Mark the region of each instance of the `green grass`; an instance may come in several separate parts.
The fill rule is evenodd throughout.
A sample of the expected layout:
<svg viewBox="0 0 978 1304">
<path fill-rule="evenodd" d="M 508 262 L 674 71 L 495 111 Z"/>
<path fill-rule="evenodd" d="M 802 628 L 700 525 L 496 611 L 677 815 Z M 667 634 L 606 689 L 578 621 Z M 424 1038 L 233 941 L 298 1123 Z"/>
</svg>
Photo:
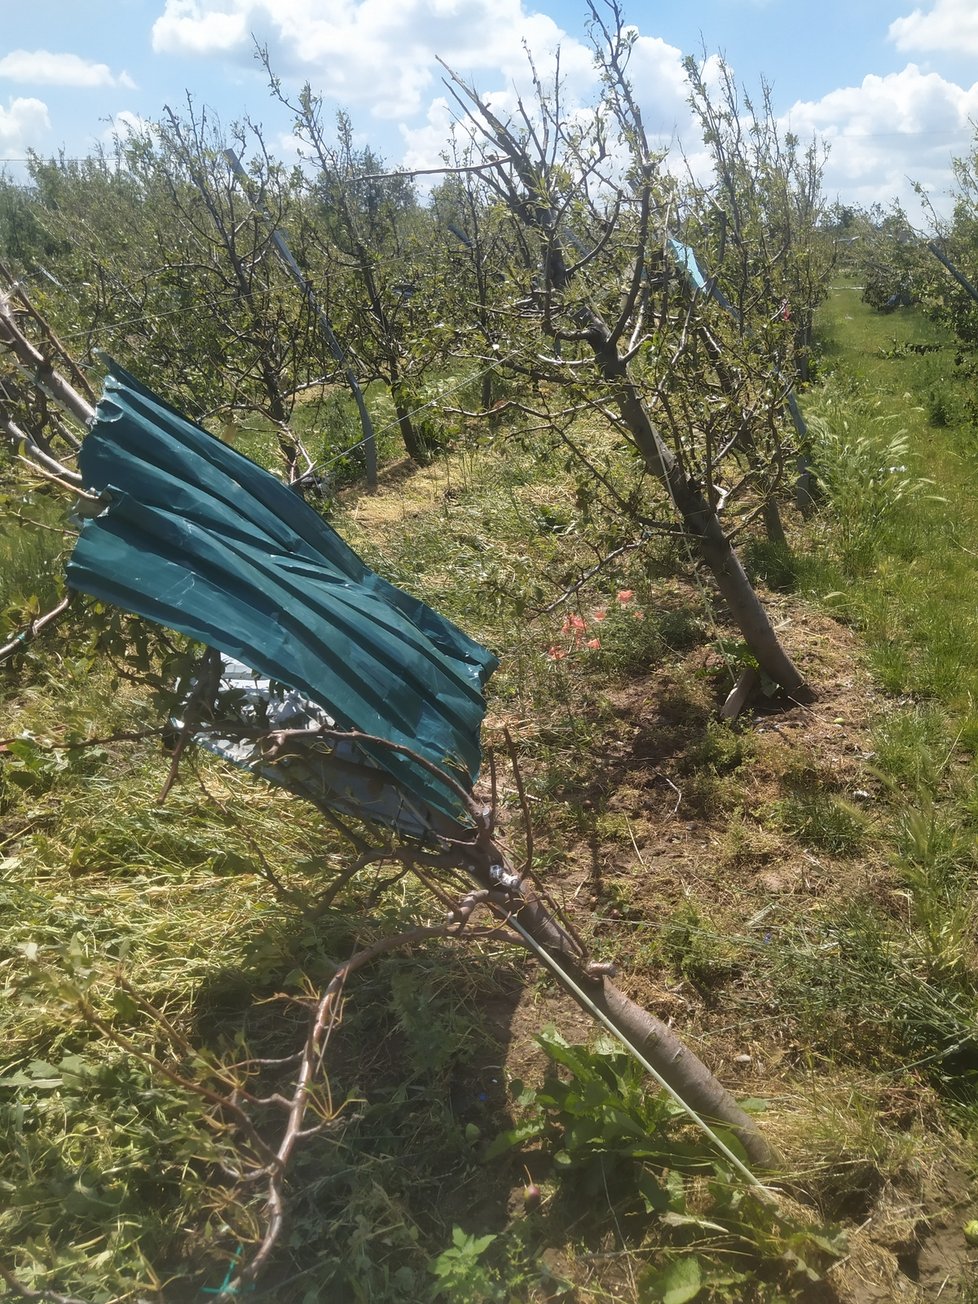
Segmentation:
<svg viewBox="0 0 978 1304">
<path fill-rule="evenodd" d="M 910 310 L 881 319 L 850 291 L 837 292 L 823 313 L 822 330 L 827 343 L 823 357 L 824 390 L 814 394 L 809 406 L 840 441 L 849 426 L 834 499 L 839 511 L 827 530 L 834 567 L 821 577 L 837 591 L 836 607 L 860 627 L 886 690 L 941 702 L 964 718 L 978 699 L 978 659 L 972 654 L 978 637 L 978 569 L 973 565 L 978 544 L 978 466 L 972 452 L 974 434 L 970 421 L 933 423 L 927 404 L 936 380 L 963 409 L 966 377 L 954 375 L 955 346 L 930 322 Z M 920 355 L 903 351 L 900 346 L 915 342 L 941 344 L 940 352 Z M 896 432 L 902 432 L 894 461 L 888 458 Z M 907 471 L 887 472 L 893 466 L 905 466 Z"/>
<path fill-rule="evenodd" d="M 621 535 L 589 501 L 547 437 L 499 429 L 465 443 L 428 479 L 337 500 L 335 522 L 371 564 L 490 644 L 503 657 L 490 707 L 515 735 L 537 834 L 537 869 L 557 874 L 587 851 L 577 915 L 598 956 L 612 959 L 736 1085 L 743 1048 L 771 1063 L 771 1130 L 781 1133 L 810 1217 L 865 1221 L 888 1182 L 917 1208 L 921 1155 L 950 1152 L 973 1129 L 976 1076 L 974 914 L 978 660 L 974 655 L 978 541 L 968 397 L 957 384 L 951 348 L 920 356 L 903 345 L 942 337 L 913 313 L 877 318 L 843 290 L 823 314 L 822 389 L 808 393 L 831 496 L 792 555 L 748 539 L 747 563 L 774 588 L 822 605 L 857 631 L 883 697 L 858 779 L 838 777 L 833 757 L 788 747 L 770 773 L 773 720 L 733 729 L 713 719 L 728 633 L 666 542 L 629 552 L 558 601 Z M 431 899 L 389 865 L 365 867 L 329 907 L 320 894 L 351 857 L 314 812 L 205 758 L 186 769 L 164 807 L 155 804 L 169 763 L 156 741 L 51 751 L 50 743 L 156 726 L 158 703 L 96 651 L 41 642 L 5 688 L 3 737 L 22 740 L 0 756 L 0 985 L 4 1060 L 0 1088 L 0 1254 L 30 1289 L 74 1292 L 93 1301 L 206 1299 L 261 1228 L 263 1192 L 227 1175 L 241 1137 L 192 1084 L 220 1089 L 243 1059 L 288 1056 L 303 1043 L 309 998 L 358 944 L 432 916 Z M 774 1299 L 785 1243 L 766 1229 L 725 1229 L 743 1194 L 726 1181 L 679 1196 L 658 1152 L 651 1183 L 627 1166 L 613 1128 L 589 1132 L 588 1073 L 600 1075 L 600 1111 L 619 1126 L 655 1115 L 629 1068 L 588 1059 L 575 1087 L 561 1074 L 534 1150 L 487 1162 L 485 1141 L 541 1104 L 539 1082 L 522 1103 L 506 1095 L 501 1027 L 549 1008 L 548 985 L 508 950 L 431 945 L 386 957 L 350 984 L 344 1021 L 328 1044 L 322 1132 L 304 1145 L 288 1182 L 289 1228 L 256 1297 L 296 1304 L 337 1299 L 397 1304 L 443 1299 L 558 1299 L 569 1277 L 584 1301 L 630 1300 L 700 1253 L 717 1299 Z M 54 596 L 37 584 L 53 574 L 61 537 L 14 530 L 0 535 L 7 606 Z M 303 428 L 312 452 L 328 455 L 353 433 L 345 400 L 334 399 Z M 884 1113 L 892 1093 L 927 1099 L 932 1114 L 909 1134 Z M 248 1079 L 256 1097 L 288 1086 L 288 1070 L 265 1063 Z M 595 429 L 588 434 L 623 488 L 635 473 Z M 499 783 L 516 853 L 521 842 L 516 797 L 504 762 Z M 522 1208 L 523 1164 L 545 1185 L 540 1217 Z M 584 1203 L 561 1175 L 570 1136 L 573 1164 L 595 1184 Z M 650 804 L 672 811 L 651 843 L 640 826 Z M 679 1222 L 641 1205 L 669 1186 Z M 261 1133 L 277 1137 L 282 1122 L 272 1104 L 256 1110 Z M 244 432 L 241 445 L 272 458 L 267 434 Z M 627 710 L 621 696 L 640 682 L 657 688 Z M 726 1286 L 712 1257 L 719 1256 L 738 1254 Z M 652 758 L 637 790 L 631 753 Z M 794 871 L 798 886 L 759 879 Z M 712 1208 L 722 1229 L 697 1226 Z"/>
<path fill-rule="evenodd" d="M 831 298 L 822 314 L 821 386 L 806 398 L 806 409 L 815 415 L 816 456 L 823 459 L 828 502 L 816 530 L 817 546 L 804 561 L 800 583 L 859 631 L 884 701 L 874 725 L 867 774 L 883 784 L 871 838 L 896 880 L 886 897 L 825 910 L 820 927 L 837 942 L 817 944 L 819 975 L 807 966 L 805 944 L 798 937 L 784 947 L 772 974 L 776 992 L 805 1024 L 806 1036 L 839 1037 L 854 1024 L 876 1030 L 862 1045 L 861 1059 L 869 1067 L 888 1057 L 927 1061 L 952 1092 L 972 1099 L 975 1052 L 972 1029 L 978 1002 L 975 938 L 975 823 L 974 704 L 978 697 L 978 566 L 978 514 L 972 404 L 952 340 L 914 311 L 881 318 L 844 289 Z M 867 845 L 868 811 L 805 783 L 780 802 L 777 813 L 784 826 L 811 849 L 852 856 Z M 923 355 L 906 348 L 916 342 L 939 347 Z M 887 994 L 882 1008 L 872 990 L 877 986 Z"/>
<path fill-rule="evenodd" d="M 51 609 L 61 597 L 63 563 L 70 541 L 62 531 L 64 513 L 47 498 L 21 500 L 21 520 L 11 520 L 0 526 L 0 643 L 31 620 Z"/>
</svg>

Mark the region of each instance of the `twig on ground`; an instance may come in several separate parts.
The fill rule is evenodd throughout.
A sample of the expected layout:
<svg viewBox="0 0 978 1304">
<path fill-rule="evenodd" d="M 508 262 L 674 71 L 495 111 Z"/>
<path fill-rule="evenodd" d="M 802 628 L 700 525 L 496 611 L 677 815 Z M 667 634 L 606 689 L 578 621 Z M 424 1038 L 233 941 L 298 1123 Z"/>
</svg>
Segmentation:
<svg viewBox="0 0 978 1304">
<path fill-rule="evenodd" d="M 73 594 L 69 593 L 58 605 L 43 615 L 37 618 L 5 645 L 0 648 L 0 661 L 22 649 L 38 635 L 45 628 L 55 622 L 67 610 L 73 599 Z"/>
<path fill-rule="evenodd" d="M 17 736 L 0 740 L 0 750 L 6 750 L 14 743 L 28 741 L 39 750 L 47 752 L 79 750 L 119 742 L 137 742 L 156 737 L 162 736 L 165 731 L 161 726 L 137 731 L 122 731 L 106 736 L 80 740 L 68 743 L 48 742 L 41 743 L 36 739 Z"/>
<path fill-rule="evenodd" d="M 346 981 L 352 975 L 379 957 L 392 951 L 435 938 L 458 938 L 463 934 L 475 909 L 488 901 L 488 892 L 474 892 L 454 906 L 445 923 L 433 926 L 422 926 L 380 939 L 358 951 L 339 967 L 319 1000 L 302 1055 L 295 1089 L 290 1103 L 287 1125 L 278 1146 L 273 1163 L 268 1168 L 267 1221 L 261 1243 L 249 1260 L 223 1288 L 218 1298 L 232 1297 L 259 1276 L 280 1237 L 285 1217 L 284 1181 L 287 1170 L 298 1144 L 321 1130 L 339 1115 L 330 1105 L 320 1122 L 311 1128 L 305 1127 L 305 1117 L 314 1100 L 315 1080 L 320 1071 L 328 1040 L 341 1016 L 341 1002 Z M 466 936 L 482 936 L 481 931 Z"/>
<path fill-rule="evenodd" d="M 578 946 L 582 955 L 586 954 L 587 948 L 571 922 L 566 911 L 556 900 L 532 868 L 534 847 L 532 832 L 532 823 L 517 750 L 508 729 L 504 725 L 503 733 L 510 759 L 524 823 L 525 837 L 525 860 L 518 873 L 520 878 L 527 877 L 534 885 L 541 898 L 553 911 L 556 918 Z"/>
</svg>

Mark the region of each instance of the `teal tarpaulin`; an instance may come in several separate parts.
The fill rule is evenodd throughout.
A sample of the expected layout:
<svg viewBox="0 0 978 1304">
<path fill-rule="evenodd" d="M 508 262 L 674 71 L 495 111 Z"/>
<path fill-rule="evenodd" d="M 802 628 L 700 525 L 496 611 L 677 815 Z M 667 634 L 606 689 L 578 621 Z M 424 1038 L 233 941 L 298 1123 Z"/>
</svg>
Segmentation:
<svg viewBox="0 0 978 1304">
<path fill-rule="evenodd" d="M 715 278 L 707 279 L 702 270 L 693 249 L 669 235 L 668 244 L 678 268 L 688 279 L 694 290 L 699 293 L 705 293 L 733 316 L 737 316 L 737 312 L 717 285 Z"/>
<path fill-rule="evenodd" d="M 78 463 L 86 486 L 109 499 L 105 512 L 85 522 L 68 566 L 68 586 L 204 642 L 268 676 L 302 692 L 329 712 L 340 725 L 405 746 L 447 772 L 468 791 L 478 776 L 484 683 L 498 663 L 492 654 L 430 608 L 372 573 L 324 520 L 283 483 L 187 419 L 112 362 L 92 430 L 83 443 Z M 472 821 L 451 787 L 415 759 L 376 745 L 364 749 L 397 780 L 402 789 L 468 825 Z"/>
</svg>

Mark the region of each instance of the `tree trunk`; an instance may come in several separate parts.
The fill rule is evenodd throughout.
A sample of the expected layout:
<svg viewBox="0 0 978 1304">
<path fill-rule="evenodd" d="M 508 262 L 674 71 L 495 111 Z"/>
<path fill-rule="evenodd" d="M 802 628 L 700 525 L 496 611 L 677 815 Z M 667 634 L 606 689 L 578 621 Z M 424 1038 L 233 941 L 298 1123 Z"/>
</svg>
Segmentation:
<svg viewBox="0 0 978 1304">
<path fill-rule="evenodd" d="M 419 465 L 426 465 L 430 460 L 427 450 L 412 421 L 409 407 L 403 400 L 399 386 L 395 384 L 390 388 L 399 430 L 406 451 L 409 457 Z"/>
<path fill-rule="evenodd" d="M 810 362 L 813 333 L 812 312 L 804 312 L 802 321 L 795 334 L 794 345 L 796 374 L 799 382 L 806 384 L 810 379 Z"/>
<path fill-rule="evenodd" d="M 734 1098 L 695 1054 L 684 1045 L 669 1027 L 632 1000 L 605 977 L 596 992 L 587 993 L 594 1003 L 658 1071 L 669 1084 L 706 1122 L 728 1127 L 739 1140 L 752 1163 L 768 1170 L 777 1166 L 777 1155 L 758 1130 L 755 1122 L 737 1104 Z"/>
<path fill-rule="evenodd" d="M 811 702 L 815 696 L 782 646 L 766 612 L 748 578 L 734 549 L 696 486 L 691 486 L 686 505 L 677 504 L 687 527 L 696 538 L 699 550 L 728 606 L 730 614 L 761 669 L 796 702 Z M 702 522 L 702 529 L 697 537 L 695 527 L 698 522 Z"/>
<path fill-rule="evenodd" d="M 753 1164 L 769 1169 L 777 1166 L 777 1155 L 760 1133 L 754 1120 L 746 1114 L 703 1062 L 661 1020 L 637 1004 L 605 976 L 595 978 L 582 967 L 580 949 L 542 902 L 531 899 L 520 905 L 518 896 L 515 903 L 515 918 L 525 931 L 552 959 L 631 1046 L 643 1056 L 686 1104 L 707 1122 L 731 1129 Z M 470 871 L 484 887 L 495 882 L 482 857 L 474 856 Z M 496 848 L 487 859 L 496 859 L 506 865 L 504 854 Z M 590 1013 L 572 990 L 570 994 Z M 507 917 L 507 909 L 499 911 Z"/>
<path fill-rule="evenodd" d="M 277 440 L 280 453 L 285 464 L 286 482 L 291 485 L 297 479 L 298 449 L 297 442 L 288 427 L 288 416 L 278 383 L 278 379 L 273 369 L 263 363 L 261 370 L 263 382 L 269 402 L 269 415 L 277 428 Z"/>
<path fill-rule="evenodd" d="M 697 482 L 685 477 L 678 462 L 657 431 L 604 324 L 594 320 L 589 338 L 603 376 L 615 386 L 614 400 L 627 427 L 648 468 L 667 489 L 675 507 L 728 606 L 730 615 L 762 670 L 797 702 L 813 701 L 813 693 L 785 651 L 716 514 Z"/>
<path fill-rule="evenodd" d="M 808 428 L 793 390 L 789 390 L 786 400 L 786 404 L 798 437 L 798 452 L 794 493 L 795 505 L 805 519 L 809 519 L 815 508 L 815 495 L 817 491 L 817 483 L 811 460 L 811 442 Z"/>
<path fill-rule="evenodd" d="M 762 510 L 762 518 L 767 539 L 771 542 L 787 549 L 788 544 L 777 500 L 773 496 L 769 496 L 764 502 Z"/>
</svg>

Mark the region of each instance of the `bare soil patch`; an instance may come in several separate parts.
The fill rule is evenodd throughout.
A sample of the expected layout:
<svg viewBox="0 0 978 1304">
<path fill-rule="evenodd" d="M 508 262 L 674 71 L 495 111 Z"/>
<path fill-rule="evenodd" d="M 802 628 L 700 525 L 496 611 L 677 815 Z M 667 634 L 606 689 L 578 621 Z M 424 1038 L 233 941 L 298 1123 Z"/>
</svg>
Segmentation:
<svg viewBox="0 0 978 1304">
<path fill-rule="evenodd" d="M 872 832 L 883 815 L 884 792 L 872 771 L 871 724 L 890 705 L 872 685 L 856 635 L 845 625 L 789 596 L 768 598 L 791 652 L 818 691 L 813 706 L 757 702 L 711 750 L 703 742 L 731 681 L 717 652 L 703 646 L 610 692 L 611 720 L 581 780 L 572 768 L 546 819 L 535 830 L 537 858 L 547 865 L 546 879 L 598 956 L 620 963 L 619 983 L 628 993 L 673 1024 L 735 1094 L 769 1100 L 772 1134 L 801 1174 L 810 1166 L 805 1129 L 793 1126 L 812 1066 L 778 1021 L 764 1018 L 765 993 L 754 981 L 742 941 L 745 933 L 764 945 L 766 920 L 786 910 L 796 919 L 862 896 L 898 909 L 894 884 Z M 840 1221 L 850 1234 L 850 1253 L 813 1297 L 863 1304 L 886 1300 L 956 1299 L 975 1269 L 975 1256 L 962 1235 L 969 1200 L 953 1159 L 934 1153 L 925 1178 L 917 1169 L 894 1177 L 853 1153 L 844 1163 L 863 1166 L 863 1177 L 843 1172 L 838 1199 L 818 1183 L 810 1213 Z M 589 1041 L 595 1034 L 590 1021 L 528 968 L 527 983 L 506 1011 L 505 1047 L 498 1056 L 503 1080 L 540 1081 L 546 1060 L 533 1037 L 551 1023 L 570 1041 Z M 864 816 L 870 833 L 858 856 L 811 849 L 779 825 L 776 813 L 787 795 L 827 791 Z M 927 1090 L 909 1100 L 905 1085 L 874 1091 L 881 1124 L 911 1127 L 935 1106 Z M 686 910 L 705 930 L 702 961 L 685 974 L 662 938 Z M 598 1255 L 591 1264 L 595 1283 L 629 1298 L 620 1267 Z M 520 1180 L 514 1169 L 510 1204 L 519 1198 Z M 830 1211 L 816 1205 L 826 1191 Z M 803 1174 L 797 1189 L 808 1204 Z M 670 947 L 683 947 L 681 931 Z"/>
</svg>

